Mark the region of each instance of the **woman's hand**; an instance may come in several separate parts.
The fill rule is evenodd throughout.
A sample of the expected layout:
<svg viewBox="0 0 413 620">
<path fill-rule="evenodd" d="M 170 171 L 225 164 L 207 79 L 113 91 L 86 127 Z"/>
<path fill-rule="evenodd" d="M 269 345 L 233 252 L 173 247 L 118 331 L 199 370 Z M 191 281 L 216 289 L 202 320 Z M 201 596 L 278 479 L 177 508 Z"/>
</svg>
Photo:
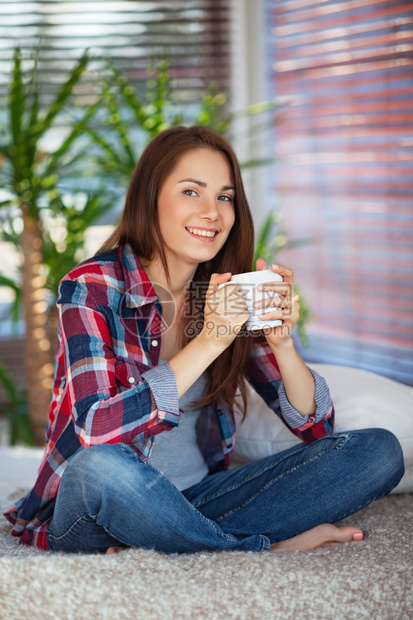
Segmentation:
<svg viewBox="0 0 413 620">
<path fill-rule="evenodd" d="M 223 351 L 231 344 L 240 331 L 243 324 L 247 321 L 250 316 L 248 312 L 244 294 L 240 290 L 237 284 L 229 284 L 219 289 L 218 285 L 227 282 L 231 280 L 232 274 L 228 272 L 223 274 L 212 274 L 206 295 L 204 311 L 204 325 L 199 336 L 220 347 Z"/>
<path fill-rule="evenodd" d="M 179 399 L 196 380 L 233 341 L 249 317 L 244 295 L 240 292 L 237 285 L 231 284 L 218 290 L 218 285 L 231 280 L 231 273 L 212 274 L 206 295 L 204 310 L 204 324 L 200 333 L 169 361 L 169 365 L 175 375 Z"/>
<path fill-rule="evenodd" d="M 259 286 L 259 290 L 269 292 L 274 292 L 274 295 L 267 298 L 262 302 L 255 302 L 254 307 L 258 309 L 263 308 L 266 320 L 278 319 L 282 319 L 283 325 L 269 329 L 265 329 L 266 341 L 276 349 L 283 348 L 286 344 L 290 342 L 292 332 L 299 318 L 299 297 L 294 290 L 294 280 L 293 271 L 284 265 L 271 265 L 271 270 L 275 273 L 280 274 L 283 278 L 283 283 L 277 282 L 270 282 Z M 264 259 L 259 258 L 256 262 L 256 271 L 268 269 Z"/>
</svg>

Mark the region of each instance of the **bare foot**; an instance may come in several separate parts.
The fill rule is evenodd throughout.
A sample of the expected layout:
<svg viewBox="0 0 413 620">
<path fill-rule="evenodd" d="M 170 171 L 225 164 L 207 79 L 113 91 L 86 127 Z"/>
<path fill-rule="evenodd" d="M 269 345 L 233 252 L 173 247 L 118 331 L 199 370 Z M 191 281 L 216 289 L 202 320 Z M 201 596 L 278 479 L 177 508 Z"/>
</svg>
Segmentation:
<svg viewBox="0 0 413 620">
<path fill-rule="evenodd" d="M 125 547 L 117 546 L 111 546 L 113 547 L 109 547 L 106 551 L 106 554 L 114 554 L 119 552 L 125 549 Z"/>
<path fill-rule="evenodd" d="M 332 546 L 336 543 L 350 542 L 354 540 L 358 541 L 363 539 L 363 533 L 360 529 L 353 527 L 343 527 L 339 528 L 331 524 L 322 524 L 291 538 L 274 543 L 270 547 L 270 552 L 286 552 L 298 550 L 305 551 L 311 550 L 322 547 Z"/>
</svg>

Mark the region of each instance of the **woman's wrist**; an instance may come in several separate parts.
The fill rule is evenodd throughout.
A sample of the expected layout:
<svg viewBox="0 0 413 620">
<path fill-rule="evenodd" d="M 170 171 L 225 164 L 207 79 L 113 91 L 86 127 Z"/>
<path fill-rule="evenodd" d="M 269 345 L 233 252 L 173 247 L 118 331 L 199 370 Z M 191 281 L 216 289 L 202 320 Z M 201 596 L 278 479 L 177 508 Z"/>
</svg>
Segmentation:
<svg viewBox="0 0 413 620">
<path fill-rule="evenodd" d="M 276 345 L 270 342 L 269 341 L 269 345 L 275 357 L 276 357 L 286 352 L 295 351 L 295 347 L 294 342 L 291 336 L 288 337 L 279 341 Z"/>
<path fill-rule="evenodd" d="M 207 356 L 214 356 L 215 360 L 228 346 L 224 339 L 219 337 L 219 335 L 216 335 L 212 332 L 208 333 L 205 327 L 204 327 L 194 340 L 198 342 Z"/>
<path fill-rule="evenodd" d="M 215 341 L 201 333 L 192 340 L 176 355 L 169 361 L 169 365 L 175 376 L 177 386 L 178 396 L 180 398 L 217 357 L 220 355 L 225 348 L 220 343 Z"/>
</svg>

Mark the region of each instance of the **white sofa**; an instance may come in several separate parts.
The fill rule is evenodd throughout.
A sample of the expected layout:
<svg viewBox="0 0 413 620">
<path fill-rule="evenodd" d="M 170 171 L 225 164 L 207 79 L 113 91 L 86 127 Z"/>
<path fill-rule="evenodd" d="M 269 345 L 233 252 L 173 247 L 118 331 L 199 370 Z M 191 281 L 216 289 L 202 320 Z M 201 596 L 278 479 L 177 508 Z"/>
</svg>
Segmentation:
<svg viewBox="0 0 413 620">
<path fill-rule="evenodd" d="M 403 448 L 406 471 L 404 477 L 393 492 L 413 492 L 413 388 L 371 372 L 347 367 L 324 364 L 309 364 L 312 368 L 326 379 L 335 407 L 335 430 L 339 431 L 375 427 L 387 428 L 397 436 Z M 240 413 L 236 414 L 237 432 L 237 439 L 234 463 L 238 464 L 270 455 L 288 448 L 299 442 L 294 436 L 253 390 L 249 389 L 248 416 L 242 424 Z"/>
</svg>

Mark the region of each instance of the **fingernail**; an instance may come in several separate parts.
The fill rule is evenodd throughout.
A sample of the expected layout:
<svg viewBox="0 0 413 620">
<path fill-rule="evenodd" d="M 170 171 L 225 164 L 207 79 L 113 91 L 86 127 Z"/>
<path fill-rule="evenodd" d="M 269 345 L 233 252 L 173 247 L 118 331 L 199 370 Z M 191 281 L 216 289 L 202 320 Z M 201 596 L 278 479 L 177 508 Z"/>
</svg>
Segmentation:
<svg viewBox="0 0 413 620">
<path fill-rule="evenodd" d="M 362 540 L 363 538 L 363 534 L 361 533 L 356 533 L 353 535 L 353 539 L 356 540 Z"/>
<path fill-rule="evenodd" d="M 276 270 L 280 269 L 279 268 L 279 265 L 277 264 L 272 264 L 271 267 Z"/>
</svg>

